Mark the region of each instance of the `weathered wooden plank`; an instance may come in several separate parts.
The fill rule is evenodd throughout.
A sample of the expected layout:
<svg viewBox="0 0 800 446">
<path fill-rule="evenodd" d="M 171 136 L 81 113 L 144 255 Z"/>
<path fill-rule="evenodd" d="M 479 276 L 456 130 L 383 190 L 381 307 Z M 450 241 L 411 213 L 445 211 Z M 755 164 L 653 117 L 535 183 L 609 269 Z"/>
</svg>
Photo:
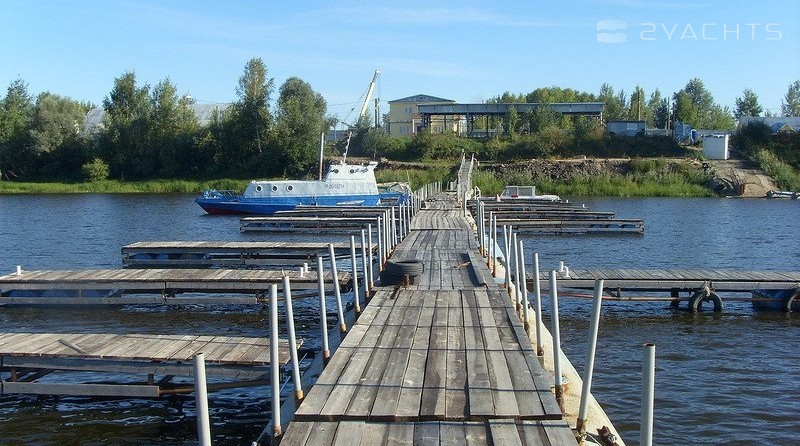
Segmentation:
<svg viewBox="0 0 800 446">
<path fill-rule="evenodd" d="M 488 421 L 492 444 L 501 445 L 514 446 L 516 445 L 523 446 L 522 441 L 518 432 L 516 424 L 513 419 L 492 419 Z"/>
<path fill-rule="evenodd" d="M 340 421 L 336 429 L 336 433 L 334 438 L 332 444 L 336 446 L 350 446 L 359 444 L 361 442 L 365 426 L 365 421 Z"/>
</svg>

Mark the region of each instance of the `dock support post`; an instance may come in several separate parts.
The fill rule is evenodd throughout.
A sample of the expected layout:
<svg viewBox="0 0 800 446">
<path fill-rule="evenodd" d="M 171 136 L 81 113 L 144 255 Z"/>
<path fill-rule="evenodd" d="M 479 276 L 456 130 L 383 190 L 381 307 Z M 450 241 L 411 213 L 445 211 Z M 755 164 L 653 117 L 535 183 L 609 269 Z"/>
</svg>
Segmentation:
<svg viewBox="0 0 800 446">
<path fill-rule="evenodd" d="M 377 258 L 378 268 L 379 272 L 383 270 L 383 252 L 384 252 L 382 244 L 383 237 L 382 236 L 382 231 L 383 221 L 382 217 L 378 217 L 378 220 L 376 230 L 378 250 L 377 254 Z M 371 238 L 371 232 L 370 235 Z"/>
<path fill-rule="evenodd" d="M 642 404 L 641 414 L 640 441 L 640 446 L 652 446 L 653 428 L 653 411 L 655 367 L 655 344 L 649 343 L 644 344 L 643 365 Z"/>
<path fill-rule="evenodd" d="M 589 333 L 586 364 L 583 377 L 583 382 L 580 400 L 579 411 L 576 425 L 581 443 L 583 442 L 586 432 L 586 422 L 588 411 L 588 404 L 592 381 L 600 314 L 604 281 L 598 278 L 595 283 Z"/>
<path fill-rule="evenodd" d="M 339 284 L 337 267 L 334 250 L 334 246 L 331 242 L 329 245 L 329 253 L 331 264 L 332 278 L 334 293 L 336 300 L 340 332 L 345 333 L 347 330 L 344 314 L 341 296 L 341 292 Z"/>
<path fill-rule="evenodd" d="M 482 256 L 486 254 L 486 238 L 485 217 L 484 212 L 485 210 L 482 202 L 478 201 L 478 216 L 479 220 L 480 240 L 480 251 Z"/>
<path fill-rule="evenodd" d="M 514 265 L 514 272 L 515 274 L 513 278 L 514 288 L 515 309 L 518 315 L 521 311 L 521 305 L 520 286 L 519 281 L 520 277 L 519 270 L 519 247 L 517 239 L 517 235 L 515 232 L 512 236 L 513 253 Z"/>
<path fill-rule="evenodd" d="M 367 258 L 366 234 L 364 228 L 361 231 L 361 252 L 362 268 L 364 295 L 365 305 L 371 291 L 371 273 Z"/>
<path fill-rule="evenodd" d="M 286 315 L 290 357 L 291 361 L 295 391 L 295 401 L 299 403 L 304 397 L 299 367 L 299 359 L 297 350 L 295 328 L 293 314 L 293 306 L 292 302 L 290 281 L 288 276 L 283 276 L 284 299 L 286 308 Z"/>
<path fill-rule="evenodd" d="M 544 353 L 542 337 L 541 296 L 540 277 L 539 257 L 538 252 L 534 254 L 533 259 L 534 279 L 533 277 L 534 293 L 535 327 L 535 332 L 537 348 L 537 356 L 542 357 Z"/>
<path fill-rule="evenodd" d="M 405 218 L 403 206 L 398 203 L 397 209 L 398 223 L 399 241 L 402 241 L 405 236 Z"/>
<path fill-rule="evenodd" d="M 524 252 L 524 244 L 521 239 L 519 242 L 520 281 L 522 290 L 522 298 L 523 302 L 522 309 L 522 317 L 524 329 L 528 335 L 530 334 L 529 311 L 529 304 L 527 286 L 527 277 L 524 259 L 525 259 Z"/>
<path fill-rule="evenodd" d="M 270 361 L 272 392 L 272 397 L 273 437 L 280 437 L 282 433 L 280 414 L 280 365 L 278 343 L 278 307 L 277 284 L 272 284 L 270 287 L 270 330 L 271 334 L 270 343 Z"/>
<path fill-rule="evenodd" d="M 505 260 L 504 264 L 505 270 L 505 280 L 502 287 L 509 291 L 510 289 L 509 287 L 510 283 L 510 273 L 509 260 L 510 256 L 509 249 L 510 245 L 509 232 L 508 225 L 503 225 L 504 256 Z"/>
<path fill-rule="evenodd" d="M 550 293 L 552 310 L 551 321 L 553 344 L 554 381 L 555 389 L 555 395 L 559 405 L 563 409 L 564 405 L 563 394 L 563 386 L 560 357 L 560 332 L 559 323 L 558 300 L 556 270 L 550 271 Z"/>
<path fill-rule="evenodd" d="M 391 228 L 390 226 L 391 234 L 391 241 L 392 245 L 391 246 L 393 250 L 398 244 L 397 238 L 398 224 L 397 217 L 395 211 L 395 207 L 390 207 L 391 217 Z"/>
<path fill-rule="evenodd" d="M 492 272 L 492 276 L 496 278 L 497 268 L 497 259 L 498 255 L 497 250 L 498 245 L 497 240 L 497 218 L 496 214 L 492 213 L 490 217 L 491 247 L 492 256 L 491 257 L 491 263 L 490 267 Z"/>
<path fill-rule="evenodd" d="M 357 315 L 361 313 L 361 307 L 359 293 L 359 287 L 358 282 L 359 278 L 358 271 L 358 265 L 356 253 L 355 236 L 351 235 L 350 238 L 351 263 L 352 265 L 352 286 L 354 301 L 354 310 Z"/>
<path fill-rule="evenodd" d="M 372 225 L 369 223 L 367 232 L 368 242 L 368 258 L 369 288 L 370 294 L 373 290 L 374 286 L 374 273 L 373 258 L 372 247 L 373 243 L 372 234 Z"/>
<path fill-rule="evenodd" d="M 203 353 L 199 353 L 194 356 L 193 366 L 194 364 L 195 393 L 197 416 L 198 441 L 201 446 L 211 446 L 210 420 L 209 419 L 206 379 L 205 362 Z"/>
<path fill-rule="evenodd" d="M 487 266 L 491 271 L 493 263 L 493 238 L 491 233 L 492 227 L 493 212 L 489 210 L 488 219 L 489 217 L 488 228 L 488 235 L 486 240 L 487 248 L 486 247 L 487 255 Z"/>
<path fill-rule="evenodd" d="M 320 322 L 323 348 L 322 346 L 323 363 L 326 365 L 330 358 L 330 352 L 328 336 L 326 301 L 324 282 L 323 276 L 324 274 L 322 256 L 317 255 L 318 288 L 320 303 Z"/>
</svg>

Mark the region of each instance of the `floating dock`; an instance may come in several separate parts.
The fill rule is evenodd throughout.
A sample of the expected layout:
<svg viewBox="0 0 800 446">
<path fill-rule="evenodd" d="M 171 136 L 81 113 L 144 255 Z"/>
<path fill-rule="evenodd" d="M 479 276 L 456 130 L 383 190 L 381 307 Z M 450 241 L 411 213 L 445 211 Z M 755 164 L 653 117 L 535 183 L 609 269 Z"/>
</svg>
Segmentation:
<svg viewBox="0 0 800 446">
<path fill-rule="evenodd" d="M 235 268 L 291 265 L 295 266 L 311 263 L 318 256 L 329 256 L 329 246 L 333 244 L 335 256 L 339 258 L 349 257 L 351 252 L 350 243 L 294 242 L 227 242 L 205 241 L 160 241 L 156 242 L 137 242 L 122 247 L 122 263 L 125 268 L 195 268 L 202 267 Z M 374 243 L 370 250 L 374 253 L 378 248 Z"/>
<path fill-rule="evenodd" d="M 292 288 L 298 290 L 318 290 L 317 272 L 311 271 L 302 274 L 298 271 L 287 271 L 207 269 L 111 269 L 107 270 L 88 270 L 22 271 L 0 277 L 0 304 L 216 304 L 262 304 L 271 284 L 281 284 L 284 276 L 291 278 Z M 351 276 L 343 272 L 336 277 L 341 286 L 348 285 Z M 333 283 L 332 273 L 328 272 L 323 275 L 324 283 Z M 191 296 L 177 296 L 184 293 L 202 294 Z M 222 294 L 248 295 L 244 296 L 222 296 Z"/>
<path fill-rule="evenodd" d="M 192 377 L 192 357 L 198 353 L 205 354 L 207 376 L 225 378 L 226 382 L 208 385 L 210 389 L 263 385 L 269 383 L 264 378 L 270 371 L 269 338 L 259 337 L 135 334 L 79 333 L 7 333 L 0 333 L 0 371 L 4 375 L 0 389 L 0 394 L 21 393 L 31 394 L 136 397 L 157 397 L 164 394 L 187 393 L 194 391 L 192 384 L 171 384 L 172 376 Z M 73 380 L 55 380 L 66 372 L 88 372 L 102 372 L 105 380 L 109 373 L 137 374 L 143 377 L 141 384 L 78 383 Z M 289 344 L 287 340 L 279 340 L 279 356 L 285 365 L 289 357 Z M 38 381 L 47 375 L 48 382 Z"/>
<path fill-rule="evenodd" d="M 609 300 L 670 301 L 676 307 L 681 302 L 688 302 L 688 310 L 697 311 L 704 302 L 712 302 L 716 311 L 722 311 L 724 298 L 716 292 L 735 293 L 751 293 L 756 290 L 796 290 L 786 294 L 787 301 L 783 303 L 784 310 L 790 311 L 795 300 L 800 301 L 800 272 L 784 271 L 757 271 L 650 269 L 567 269 L 558 272 L 557 277 L 558 286 L 563 288 L 592 289 L 596 279 L 604 279 L 604 288 Z M 669 292 L 671 297 L 643 296 L 624 297 L 622 291 L 645 292 Z M 767 298 L 747 298 L 743 300 L 769 302 L 775 300 Z M 547 287 L 546 274 L 541 273 L 541 286 Z M 529 280 L 527 284 L 529 290 L 533 290 L 533 281 Z M 679 296 L 681 292 L 688 293 L 683 297 Z"/>
<path fill-rule="evenodd" d="M 483 213 L 483 219 L 489 223 L 490 218 L 495 221 L 497 227 L 500 231 L 503 226 L 508 226 L 520 233 L 557 234 L 607 234 L 611 233 L 632 234 L 640 234 L 644 232 L 644 222 L 640 219 L 617 219 L 614 213 L 593 211 L 581 206 L 566 202 L 549 202 L 521 199 L 510 199 L 498 201 L 487 199 L 471 200 L 466 204 L 477 221 L 480 217 L 478 213 L 478 202 Z"/>
<path fill-rule="evenodd" d="M 377 226 L 378 217 L 322 217 L 271 216 L 267 217 L 241 217 L 240 222 L 240 232 L 252 232 L 256 231 L 267 232 L 339 233 L 354 233 L 366 228 L 370 225 Z"/>
</svg>

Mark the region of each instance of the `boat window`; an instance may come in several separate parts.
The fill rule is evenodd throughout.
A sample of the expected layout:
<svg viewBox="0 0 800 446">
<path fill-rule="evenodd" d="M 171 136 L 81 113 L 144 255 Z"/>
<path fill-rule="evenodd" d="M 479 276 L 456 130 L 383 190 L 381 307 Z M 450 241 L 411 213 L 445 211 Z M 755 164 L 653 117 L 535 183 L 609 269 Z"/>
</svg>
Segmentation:
<svg viewBox="0 0 800 446">
<path fill-rule="evenodd" d="M 353 174 L 355 173 L 355 170 L 354 169 L 350 169 L 350 173 Z"/>
<path fill-rule="evenodd" d="M 278 187 L 274 185 L 272 187 L 272 191 L 277 191 L 278 189 Z"/>
<path fill-rule="evenodd" d="M 286 191 L 290 191 L 293 190 L 293 186 L 292 185 L 288 185 L 286 189 L 288 190 Z"/>
<path fill-rule="evenodd" d="M 258 185 L 256 188 L 256 191 L 259 192 L 262 190 L 262 186 Z"/>
</svg>

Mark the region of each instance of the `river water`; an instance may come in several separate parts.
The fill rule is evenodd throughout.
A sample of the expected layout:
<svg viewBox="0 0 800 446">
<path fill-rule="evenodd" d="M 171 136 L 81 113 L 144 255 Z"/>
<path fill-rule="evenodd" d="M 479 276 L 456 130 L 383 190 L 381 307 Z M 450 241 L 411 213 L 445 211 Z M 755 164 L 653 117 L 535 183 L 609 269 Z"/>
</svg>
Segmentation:
<svg viewBox="0 0 800 446">
<path fill-rule="evenodd" d="M 800 398 L 796 398 L 800 359 L 795 345 L 800 337 L 800 318 L 795 314 L 754 312 L 747 303 L 727 303 L 724 314 L 691 314 L 670 309 L 665 303 L 610 303 L 603 307 L 593 391 L 628 444 L 637 445 L 640 404 L 642 343 L 656 343 L 655 443 L 662 444 L 797 444 L 800 440 Z M 561 260 L 573 268 L 694 268 L 780 270 L 800 270 L 800 239 L 797 235 L 798 202 L 773 200 L 608 198 L 604 199 L 572 199 L 596 210 L 613 211 L 623 218 L 643 218 L 646 226 L 644 235 L 526 236 L 526 253 L 539 252 L 542 269 L 554 269 Z M 150 240 L 261 240 L 276 236 L 240 234 L 236 217 L 206 217 L 187 195 L 52 195 L 44 196 L 0 196 L 0 274 L 11 273 L 18 264 L 27 269 L 120 268 L 120 247 L 131 242 Z M 178 396 L 155 399 L 97 399 L 65 397 L 0 396 L 0 444 L 186 444 L 196 441 L 193 397 Z M 1 331 L 110 331 L 154 333 L 190 333 L 265 336 L 268 314 L 253 307 L 179 308 L 130 306 L 121 308 L 57 309 L 22 307 L 0 308 Z M 249 444 L 269 421 L 267 387 L 211 392 L 212 432 L 215 444 Z M 590 301 L 578 299 L 561 299 L 562 346 L 578 370 L 583 371 Z M 307 345 L 316 346 L 313 303 L 301 301 L 297 314 Z"/>
</svg>

